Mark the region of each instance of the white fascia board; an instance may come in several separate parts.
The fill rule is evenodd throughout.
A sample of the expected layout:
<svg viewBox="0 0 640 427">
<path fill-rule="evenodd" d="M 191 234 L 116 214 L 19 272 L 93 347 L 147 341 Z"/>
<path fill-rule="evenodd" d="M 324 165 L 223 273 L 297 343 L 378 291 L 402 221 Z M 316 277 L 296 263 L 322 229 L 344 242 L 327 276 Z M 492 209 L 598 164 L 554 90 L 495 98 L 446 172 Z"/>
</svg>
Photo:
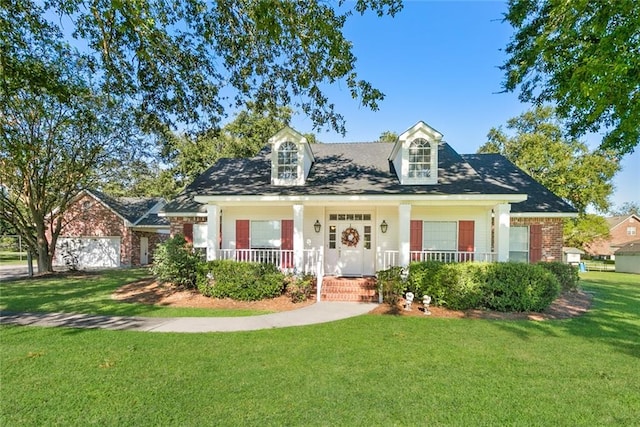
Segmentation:
<svg viewBox="0 0 640 427">
<path fill-rule="evenodd" d="M 525 212 L 517 213 L 511 212 L 510 215 L 513 218 L 573 218 L 578 217 L 578 213 L 558 212 L 549 212 L 551 213 L 543 212 Z"/>
<path fill-rule="evenodd" d="M 204 212 L 205 213 L 199 212 L 159 212 L 158 215 L 160 217 L 202 217 L 206 218 L 208 213 Z"/>
<path fill-rule="evenodd" d="M 436 203 L 445 205 L 450 204 L 472 203 L 483 204 L 518 203 L 526 200 L 527 196 L 523 194 L 516 194 L 512 195 L 300 195 L 284 196 L 280 195 L 268 196 L 195 196 L 194 200 L 199 203 L 224 205 L 235 204 L 265 203 L 284 204 L 292 203 L 327 204 L 362 203 L 367 202 L 371 203 L 392 205 L 402 203 Z"/>
</svg>

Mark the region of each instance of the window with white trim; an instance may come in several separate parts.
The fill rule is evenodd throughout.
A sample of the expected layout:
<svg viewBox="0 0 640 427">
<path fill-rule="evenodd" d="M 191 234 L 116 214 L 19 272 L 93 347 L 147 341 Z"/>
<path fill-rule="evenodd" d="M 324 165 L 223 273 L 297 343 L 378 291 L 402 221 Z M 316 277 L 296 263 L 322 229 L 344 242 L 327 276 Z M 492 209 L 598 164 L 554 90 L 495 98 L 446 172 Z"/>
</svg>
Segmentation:
<svg viewBox="0 0 640 427">
<path fill-rule="evenodd" d="M 281 244 L 281 222 L 278 220 L 261 220 L 257 221 L 251 221 L 250 236 L 250 244 L 252 249 L 265 249 L 280 248 Z"/>
<path fill-rule="evenodd" d="M 420 138 L 411 142 L 409 149 L 409 165 L 408 178 L 429 178 L 431 175 L 431 144 L 425 139 Z"/>
<path fill-rule="evenodd" d="M 278 149 L 277 178 L 284 180 L 296 180 L 298 177 L 298 146 L 292 142 L 288 141 L 280 145 Z"/>
<path fill-rule="evenodd" d="M 207 244 L 207 223 L 203 223 L 199 224 L 193 224 L 193 248 L 206 248 Z"/>
<path fill-rule="evenodd" d="M 423 224 L 423 250 L 428 251 L 457 251 L 457 222 L 453 221 L 436 221 L 438 222 L 425 221 Z"/>
<path fill-rule="evenodd" d="M 637 232 L 636 229 L 636 227 L 630 227 L 632 226 L 628 227 L 627 228 L 627 235 L 630 236 L 635 236 Z"/>
<path fill-rule="evenodd" d="M 529 237 L 530 235 L 528 226 L 511 226 L 509 232 L 509 261 L 520 262 L 529 262 Z"/>
</svg>

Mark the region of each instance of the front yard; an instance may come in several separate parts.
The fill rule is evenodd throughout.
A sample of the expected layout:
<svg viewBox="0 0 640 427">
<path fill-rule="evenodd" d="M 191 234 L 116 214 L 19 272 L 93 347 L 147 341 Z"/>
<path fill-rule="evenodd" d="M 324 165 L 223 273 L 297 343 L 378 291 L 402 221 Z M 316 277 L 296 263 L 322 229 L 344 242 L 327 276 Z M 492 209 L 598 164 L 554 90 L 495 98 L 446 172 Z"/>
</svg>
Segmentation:
<svg viewBox="0 0 640 427">
<path fill-rule="evenodd" d="M 338 322 L 304 327 L 236 333 L 175 334 L 3 326 L 0 330 L 1 425 L 429 425 L 635 425 L 640 415 L 640 276 L 615 273 L 582 273 L 582 286 L 594 295 L 592 308 L 585 315 L 567 320 L 541 322 L 367 315 Z M 23 293 L 16 289 L 17 283 L 1 284 L 0 305 L 5 309 L 149 315 L 154 309 L 113 301 L 109 294 L 127 280 L 136 280 L 142 276 L 134 271 L 121 271 L 115 275 L 99 276 L 67 286 L 44 281 L 24 282 Z"/>
</svg>

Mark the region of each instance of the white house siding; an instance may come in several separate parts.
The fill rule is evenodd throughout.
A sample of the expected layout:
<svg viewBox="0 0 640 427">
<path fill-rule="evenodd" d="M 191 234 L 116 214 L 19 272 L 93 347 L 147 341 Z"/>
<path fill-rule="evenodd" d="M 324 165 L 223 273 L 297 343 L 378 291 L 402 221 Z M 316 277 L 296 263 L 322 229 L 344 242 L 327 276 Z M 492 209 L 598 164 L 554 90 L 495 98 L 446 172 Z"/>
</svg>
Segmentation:
<svg viewBox="0 0 640 427">
<path fill-rule="evenodd" d="M 620 254 L 616 254 L 615 263 L 615 271 L 623 273 L 633 273 L 640 274 L 640 253 L 636 254 L 622 254 L 618 253 Z"/>
<path fill-rule="evenodd" d="M 236 207 L 228 207 L 222 206 L 222 249 L 235 249 L 236 235 L 236 220 L 265 221 L 272 220 L 293 219 L 293 210 L 292 206 L 270 206 L 266 204 L 260 205 Z"/>
<path fill-rule="evenodd" d="M 439 206 L 413 206 L 411 213 L 412 220 L 433 221 L 456 221 L 467 220 L 474 221 L 475 225 L 474 232 L 474 238 L 475 252 L 480 253 L 487 253 L 491 252 L 491 223 L 490 208 L 484 207 L 459 207 L 453 206 L 449 207 Z"/>
</svg>

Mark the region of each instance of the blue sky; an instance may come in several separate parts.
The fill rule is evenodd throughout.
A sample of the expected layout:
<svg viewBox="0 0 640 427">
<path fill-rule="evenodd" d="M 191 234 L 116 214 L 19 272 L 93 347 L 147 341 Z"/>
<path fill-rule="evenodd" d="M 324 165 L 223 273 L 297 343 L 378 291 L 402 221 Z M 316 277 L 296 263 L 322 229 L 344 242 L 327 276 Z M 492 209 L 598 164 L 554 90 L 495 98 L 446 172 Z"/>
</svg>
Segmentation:
<svg viewBox="0 0 640 427">
<path fill-rule="evenodd" d="M 505 60 L 504 49 L 512 33 L 511 26 L 500 21 L 507 5 L 503 2 L 457 1 L 406 1 L 404 9 L 394 18 L 386 17 L 379 18 L 373 13 L 354 16 L 347 21 L 344 31 L 347 38 L 353 42 L 359 76 L 373 84 L 387 96 L 376 113 L 360 106 L 351 97 L 345 85 L 335 85 L 326 90 L 329 99 L 346 119 L 347 133 L 344 137 L 334 132 L 318 132 L 318 139 L 323 142 L 347 142 L 374 141 L 386 130 L 400 133 L 422 120 L 443 134 L 446 141 L 459 153 L 474 153 L 485 141 L 489 128 L 504 125 L 509 118 L 514 117 L 529 109 L 530 105 L 519 102 L 516 93 L 500 93 L 503 74 L 498 68 Z M 616 206 L 628 201 L 640 202 L 640 151 L 633 153 L 622 160 L 622 170 L 614 180 L 616 190 L 610 201 Z M 294 128 L 303 133 L 312 131 L 311 121 L 302 116 L 295 116 L 291 124 Z M 596 134 L 584 139 L 592 148 L 600 143 Z"/>
</svg>

